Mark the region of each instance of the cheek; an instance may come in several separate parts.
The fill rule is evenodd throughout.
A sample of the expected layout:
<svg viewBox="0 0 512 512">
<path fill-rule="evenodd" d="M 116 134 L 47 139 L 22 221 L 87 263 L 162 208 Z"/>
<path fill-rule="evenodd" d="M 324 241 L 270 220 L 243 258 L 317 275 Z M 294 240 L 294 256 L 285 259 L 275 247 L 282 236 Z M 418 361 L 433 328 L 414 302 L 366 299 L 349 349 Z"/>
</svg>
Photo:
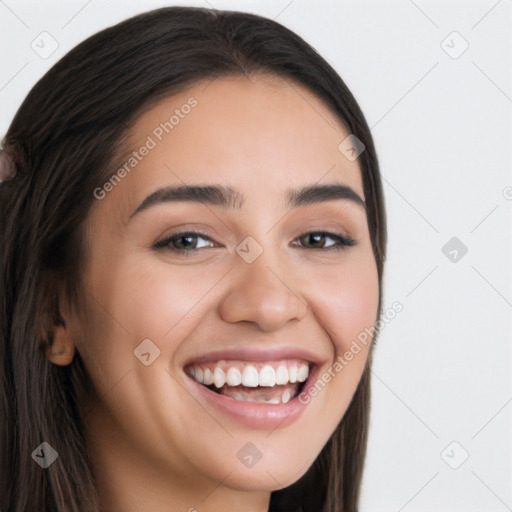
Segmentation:
<svg viewBox="0 0 512 512">
<path fill-rule="evenodd" d="M 191 319 L 195 320 L 207 300 L 207 296 L 219 280 L 219 271 L 213 271 L 206 266 L 193 266 L 173 267 L 166 262 L 153 262 L 146 264 L 140 262 L 134 269 L 127 265 L 119 271 L 121 278 L 116 286 L 117 290 L 114 308 L 132 333 L 132 338 L 150 338 L 161 342 L 161 350 L 173 345 L 172 340 L 183 338 L 192 327 Z"/>
<path fill-rule="evenodd" d="M 330 270 L 322 270 L 322 276 L 318 276 L 315 296 L 310 301 L 315 316 L 326 330 L 336 352 L 336 356 L 340 355 L 350 348 L 351 343 L 362 332 L 375 324 L 377 314 L 379 293 L 378 275 L 375 262 L 371 254 L 366 253 L 352 255 L 346 263 Z"/>
<path fill-rule="evenodd" d="M 332 345 L 332 360 L 320 369 L 318 380 L 318 395 L 315 390 L 310 397 L 322 402 L 322 409 L 332 413 L 327 420 L 333 430 L 345 412 L 356 389 L 366 364 L 370 347 L 371 335 L 376 320 L 378 308 L 379 289 L 377 268 L 372 253 L 356 257 L 328 273 L 324 270 L 322 279 L 317 279 L 318 285 L 314 297 L 310 297 L 310 303 L 319 326 L 325 331 Z M 327 394 L 321 391 L 326 387 L 330 390 Z"/>
<path fill-rule="evenodd" d="M 145 339 L 151 339 L 164 359 L 170 360 L 180 340 L 187 336 L 197 323 L 203 300 L 218 280 L 219 276 L 205 268 L 189 266 L 172 271 L 167 263 L 151 261 L 149 265 L 142 258 L 117 258 L 116 264 L 110 264 L 106 261 L 91 272 L 87 284 L 89 303 L 89 315 L 86 338 L 78 347 L 88 368 L 99 384 L 108 390 L 112 383 L 131 368 L 138 370 L 141 365 L 134 355 L 134 351 Z"/>
</svg>

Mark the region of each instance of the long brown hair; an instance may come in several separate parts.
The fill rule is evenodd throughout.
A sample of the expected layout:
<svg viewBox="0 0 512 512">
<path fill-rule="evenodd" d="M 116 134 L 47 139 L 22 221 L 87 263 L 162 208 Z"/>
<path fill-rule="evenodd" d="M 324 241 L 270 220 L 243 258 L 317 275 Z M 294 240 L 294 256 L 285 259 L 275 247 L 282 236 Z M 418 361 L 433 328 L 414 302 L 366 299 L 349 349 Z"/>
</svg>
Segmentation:
<svg viewBox="0 0 512 512">
<path fill-rule="evenodd" d="M 0 246 L 0 408 L 0 510 L 18 512 L 41 510 L 64 512 L 99 512 L 90 460 L 84 440 L 79 399 L 89 379 L 78 353 L 71 365 L 62 367 L 49 363 L 44 350 L 52 344 L 52 328 L 59 320 L 58 298 L 64 296 L 71 311 L 82 312 L 84 293 L 80 282 L 88 250 L 83 226 L 94 200 L 93 191 L 107 181 L 127 141 L 125 136 L 141 112 L 167 95 L 180 91 L 201 80 L 259 72 L 272 73 L 303 85 L 325 102 L 350 132 L 363 142 L 365 150 L 359 157 L 367 209 L 368 224 L 381 285 L 386 241 L 385 214 L 377 159 L 369 127 L 352 94 L 332 67 L 298 36 L 276 22 L 252 14 L 196 8 L 170 7 L 144 13 L 97 33 L 70 51 L 39 80 L 18 110 L 3 142 L 5 154 L 12 160 L 16 175 L 0 184 L 0 225 L 3 229 Z M 366 368 L 345 416 L 308 472 L 292 486 L 272 493 L 270 511 L 303 512 L 356 512 L 366 448 L 371 360 L 371 351 Z M 43 470 L 31 459 L 32 451 L 45 440 L 60 454 L 50 468 Z"/>
</svg>

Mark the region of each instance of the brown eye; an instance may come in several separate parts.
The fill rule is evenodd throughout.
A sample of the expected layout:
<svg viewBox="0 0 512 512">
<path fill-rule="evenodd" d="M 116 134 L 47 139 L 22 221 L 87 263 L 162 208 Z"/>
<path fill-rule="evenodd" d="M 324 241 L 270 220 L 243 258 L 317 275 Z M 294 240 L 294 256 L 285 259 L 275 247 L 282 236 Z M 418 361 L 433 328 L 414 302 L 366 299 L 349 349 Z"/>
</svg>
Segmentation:
<svg viewBox="0 0 512 512">
<path fill-rule="evenodd" d="M 325 232 L 310 232 L 304 234 L 298 238 L 302 247 L 306 249 L 323 249 L 327 250 L 334 249 L 341 249 L 345 247 L 355 245 L 355 242 L 351 239 L 343 235 Z"/>
<path fill-rule="evenodd" d="M 166 249 L 175 252 L 179 252 L 186 253 L 195 251 L 212 245 L 213 243 L 210 238 L 199 233 L 191 232 L 183 232 L 181 233 L 177 233 L 158 242 L 152 247 L 156 249 Z M 199 240 L 207 241 L 207 243 L 202 242 Z"/>
<path fill-rule="evenodd" d="M 197 248 L 197 241 L 196 237 L 188 235 L 184 235 L 186 236 L 181 236 L 178 238 L 174 239 L 173 243 L 175 248 L 188 250 Z"/>
<path fill-rule="evenodd" d="M 301 243 L 305 246 L 309 246 L 309 248 L 324 248 L 325 243 L 327 237 L 322 233 L 310 233 L 303 235 L 300 239 Z"/>
</svg>

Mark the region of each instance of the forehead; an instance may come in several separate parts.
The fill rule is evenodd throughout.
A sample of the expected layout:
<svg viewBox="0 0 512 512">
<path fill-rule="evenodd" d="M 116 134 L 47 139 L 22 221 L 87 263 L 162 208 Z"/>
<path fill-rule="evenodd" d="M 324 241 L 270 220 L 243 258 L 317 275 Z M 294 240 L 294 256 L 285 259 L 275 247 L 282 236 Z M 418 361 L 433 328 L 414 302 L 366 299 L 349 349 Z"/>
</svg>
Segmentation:
<svg viewBox="0 0 512 512">
<path fill-rule="evenodd" d="M 200 82 L 186 90 L 163 99 L 141 115 L 132 128 L 129 139 L 129 149 L 119 165 L 125 167 L 122 180 L 108 196 L 108 200 L 122 205 L 123 215 L 129 215 L 144 197 L 163 185 L 221 183 L 242 191 L 247 204 L 257 204 L 262 198 L 279 200 L 279 194 L 286 189 L 316 183 L 340 181 L 351 187 L 364 199 L 360 168 L 358 162 L 347 159 L 338 146 L 349 134 L 337 116 L 317 97 L 303 86 L 279 77 L 259 74 L 248 77 L 229 77 Z"/>
</svg>

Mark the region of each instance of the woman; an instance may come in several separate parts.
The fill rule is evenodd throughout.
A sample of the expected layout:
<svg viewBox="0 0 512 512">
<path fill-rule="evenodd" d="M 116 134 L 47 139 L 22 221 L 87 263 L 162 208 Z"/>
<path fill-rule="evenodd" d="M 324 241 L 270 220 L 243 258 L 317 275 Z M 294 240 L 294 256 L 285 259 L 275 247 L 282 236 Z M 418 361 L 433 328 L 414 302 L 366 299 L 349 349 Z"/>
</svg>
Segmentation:
<svg viewBox="0 0 512 512">
<path fill-rule="evenodd" d="M 370 131 L 354 98 L 335 71 L 302 39 L 275 22 L 250 14 L 173 6 L 142 14 L 94 35 L 73 49 L 36 84 L 18 111 L 3 142 L 0 194 L 2 235 L 0 288 L 2 292 L 1 351 L 3 405 L 0 510 L 115 511 L 241 510 L 248 511 L 356 511 L 366 446 L 372 342 L 353 345 L 378 319 L 381 309 L 381 284 L 385 251 L 385 216 L 378 166 Z"/>
</svg>

